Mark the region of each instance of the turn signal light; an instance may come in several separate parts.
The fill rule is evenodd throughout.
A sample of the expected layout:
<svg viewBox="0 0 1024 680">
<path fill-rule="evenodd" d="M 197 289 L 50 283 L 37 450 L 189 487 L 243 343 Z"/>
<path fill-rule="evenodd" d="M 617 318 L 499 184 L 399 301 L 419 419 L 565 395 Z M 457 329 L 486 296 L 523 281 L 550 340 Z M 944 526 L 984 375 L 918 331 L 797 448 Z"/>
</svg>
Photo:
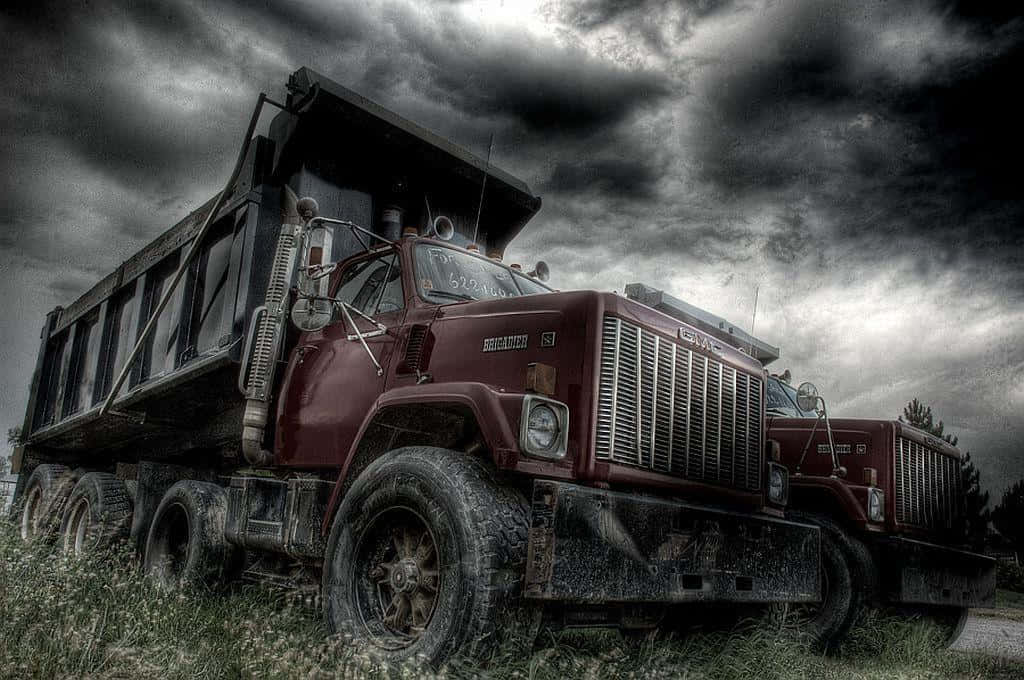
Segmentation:
<svg viewBox="0 0 1024 680">
<path fill-rule="evenodd" d="M 556 387 L 556 367 L 541 363 L 530 363 L 527 367 L 526 390 L 549 396 L 554 396 Z"/>
<path fill-rule="evenodd" d="M 863 481 L 864 485 L 873 487 L 877 485 L 877 469 L 869 467 L 865 467 L 863 470 Z"/>
</svg>

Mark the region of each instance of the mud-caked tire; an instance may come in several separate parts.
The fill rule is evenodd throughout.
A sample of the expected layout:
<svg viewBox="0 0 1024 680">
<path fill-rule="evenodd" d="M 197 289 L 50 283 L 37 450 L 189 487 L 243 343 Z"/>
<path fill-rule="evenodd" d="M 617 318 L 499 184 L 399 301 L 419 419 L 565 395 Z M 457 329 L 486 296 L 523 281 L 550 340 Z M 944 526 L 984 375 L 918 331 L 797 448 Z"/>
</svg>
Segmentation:
<svg viewBox="0 0 1024 680">
<path fill-rule="evenodd" d="M 32 471 L 22 493 L 20 516 L 20 535 L 23 540 L 39 540 L 50 541 L 56 536 L 67 500 L 75 485 L 75 473 L 65 466 L 57 464 L 40 464 Z"/>
<path fill-rule="evenodd" d="M 227 511 L 227 492 L 213 483 L 185 480 L 176 483 L 165 493 L 155 513 L 146 542 L 144 561 L 144 571 L 161 586 L 172 588 L 183 586 L 214 588 L 223 585 L 237 574 L 242 558 L 241 550 L 227 542 L 224 529 Z"/>
<path fill-rule="evenodd" d="M 331 629 L 367 645 L 373 654 L 393 663 L 416 659 L 436 668 L 452 657 L 481 661 L 500 642 L 507 641 L 528 653 L 539 628 L 540 612 L 521 601 L 527 551 L 528 504 L 520 492 L 499 482 L 491 466 L 464 453 L 429 447 L 410 447 L 392 451 L 372 463 L 354 482 L 334 519 L 326 551 L 322 585 L 325 616 Z"/>
<path fill-rule="evenodd" d="M 132 504 L 124 481 L 106 472 L 88 472 L 81 476 L 71 492 L 65 504 L 59 532 L 60 547 L 66 552 L 77 555 L 89 551 L 107 549 L 128 535 L 132 516 Z"/>
<path fill-rule="evenodd" d="M 816 605 L 774 606 L 771 610 L 774 619 L 793 619 L 799 631 L 816 650 L 827 653 L 835 652 L 846 638 L 851 628 L 876 599 L 877 577 L 870 552 L 863 543 L 830 518 L 822 515 L 792 511 L 787 513 L 787 519 L 816 525 L 820 528 L 821 554 L 822 601 Z"/>
</svg>

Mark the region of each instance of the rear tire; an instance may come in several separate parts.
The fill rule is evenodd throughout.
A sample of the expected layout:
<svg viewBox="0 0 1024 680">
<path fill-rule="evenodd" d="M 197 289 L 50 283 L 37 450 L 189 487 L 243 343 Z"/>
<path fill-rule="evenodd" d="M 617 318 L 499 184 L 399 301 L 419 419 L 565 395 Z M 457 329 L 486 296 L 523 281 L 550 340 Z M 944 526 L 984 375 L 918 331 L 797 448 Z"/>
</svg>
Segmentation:
<svg viewBox="0 0 1024 680">
<path fill-rule="evenodd" d="M 227 542 L 224 530 L 227 511 L 227 492 L 215 484 L 184 479 L 176 483 L 166 492 L 157 509 L 147 538 L 144 561 L 144 571 L 163 587 L 175 588 L 184 585 L 214 587 L 227 581 L 235 575 L 243 556 L 241 551 Z"/>
<path fill-rule="evenodd" d="M 126 536 L 132 519 L 132 506 L 125 483 L 110 473 L 90 472 L 81 477 L 66 501 L 59 533 L 63 551 L 78 555 L 90 550 L 105 549 Z"/>
<path fill-rule="evenodd" d="M 531 647 L 540 623 L 540 610 L 520 602 L 527 550 L 528 505 L 520 492 L 498 483 L 490 466 L 463 453 L 428 447 L 410 447 L 389 452 L 371 464 L 353 484 L 333 522 L 325 557 L 322 586 L 325 615 L 331 629 L 368 643 L 389 663 L 421 658 L 436 669 L 456 654 L 479 660 L 485 657 L 500 639 L 516 635 L 523 647 Z"/>
<path fill-rule="evenodd" d="M 20 520 L 20 535 L 23 540 L 37 539 L 47 541 L 52 540 L 55 535 L 62 517 L 65 505 L 75 483 L 73 474 L 66 466 L 55 464 L 40 464 L 33 470 L 25 486 L 22 497 L 23 501 Z"/>
</svg>

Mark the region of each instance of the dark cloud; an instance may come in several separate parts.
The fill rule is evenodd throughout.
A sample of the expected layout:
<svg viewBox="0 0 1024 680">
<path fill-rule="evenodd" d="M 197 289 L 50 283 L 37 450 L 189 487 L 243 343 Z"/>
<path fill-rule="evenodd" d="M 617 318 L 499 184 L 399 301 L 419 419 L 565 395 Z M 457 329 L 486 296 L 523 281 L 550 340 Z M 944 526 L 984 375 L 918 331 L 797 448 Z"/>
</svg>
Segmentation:
<svg viewBox="0 0 1024 680">
<path fill-rule="evenodd" d="M 733 6 L 733 0 L 572 0 L 556 4 L 556 13 L 561 20 L 579 30 L 587 32 L 614 27 L 631 36 L 637 36 L 649 48 L 663 53 L 672 43 L 673 39 L 689 37 L 698 22 L 721 12 Z"/>
<path fill-rule="evenodd" d="M 910 3 L 889 13 L 873 13 L 840 3 L 806 3 L 785 14 L 784 20 L 768 26 L 759 37 L 757 50 L 745 46 L 715 70 L 713 90 L 693 137 L 700 175 L 725 197 L 755 197 L 766 202 L 810 198 L 810 210 L 826 215 L 830 236 L 840 247 L 861 248 L 869 259 L 884 238 L 895 245 L 928 253 L 930 263 L 922 263 L 918 276 L 933 274 L 931 264 L 967 264 L 964 255 L 1010 267 L 1021 262 L 1024 201 L 1015 166 L 1024 151 L 1024 105 L 1007 93 L 1007 85 L 1024 66 L 1024 24 L 999 15 L 984 15 L 971 6 L 969 20 L 957 13 Z M 879 45 L 886 22 L 930 23 L 940 35 Z M 1024 291 L 1024 274 L 1014 284 Z"/>
<path fill-rule="evenodd" d="M 490 42 L 480 42 L 478 36 L 448 25 L 410 23 L 399 26 L 401 42 L 421 57 L 425 81 L 419 81 L 424 92 L 472 115 L 515 119 L 534 134 L 589 134 L 620 123 L 638 110 L 655 106 L 670 93 L 669 80 L 665 75 L 643 70 L 629 70 L 596 60 L 581 51 L 533 43 L 529 37 L 509 36 Z"/>
<path fill-rule="evenodd" d="M 636 200 L 650 199 L 654 194 L 658 177 L 656 169 L 645 163 L 634 159 L 605 159 L 580 162 L 572 160 L 558 162 L 544 188 L 549 191 L 573 194 L 599 194 L 606 197 L 614 197 L 618 196 Z"/>
</svg>

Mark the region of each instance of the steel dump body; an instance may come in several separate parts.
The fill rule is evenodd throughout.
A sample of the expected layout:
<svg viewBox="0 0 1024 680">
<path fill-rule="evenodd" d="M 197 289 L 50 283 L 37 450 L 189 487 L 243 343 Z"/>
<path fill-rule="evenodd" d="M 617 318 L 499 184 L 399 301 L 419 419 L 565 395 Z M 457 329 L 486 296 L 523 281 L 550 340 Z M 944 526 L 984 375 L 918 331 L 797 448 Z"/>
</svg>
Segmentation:
<svg viewBox="0 0 1024 680">
<path fill-rule="evenodd" d="M 269 137 L 255 138 L 240 175 L 187 274 L 113 406 L 133 417 L 98 416 L 99 408 L 156 303 L 211 206 L 212 200 L 156 239 L 68 307 L 56 309 L 47 316 L 23 430 L 30 446 L 75 454 L 98 455 L 146 443 L 150 453 L 158 452 L 162 440 L 172 449 L 211 447 L 222 445 L 238 437 L 242 400 L 237 388 L 239 359 L 254 310 L 262 303 L 282 216 L 282 192 L 287 185 L 299 195 L 316 195 L 324 213 L 376 229 L 381 208 L 392 199 L 389 182 L 395 166 L 410 168 L 403 176 L 407 192 L 430 194 L 432 212 L 450 215 L 456 228 L 455 243 L 470 242 L 484 173 L 488 173 L 478 242 L 500 251 L 540 207 L 540 202 L 521 181 L 308 69 L 300 69 L 289 82 L 293 99 L 313 92 L 312 102 L 300 117 L 282 111 L 273 121 Z M 364 249 L 352 233 L 337 232 L 326 260 L 340 261 Z M 410 224 L 426 223 L 426 207 L 418 204 L 408 211 Z"/>
</svg>

